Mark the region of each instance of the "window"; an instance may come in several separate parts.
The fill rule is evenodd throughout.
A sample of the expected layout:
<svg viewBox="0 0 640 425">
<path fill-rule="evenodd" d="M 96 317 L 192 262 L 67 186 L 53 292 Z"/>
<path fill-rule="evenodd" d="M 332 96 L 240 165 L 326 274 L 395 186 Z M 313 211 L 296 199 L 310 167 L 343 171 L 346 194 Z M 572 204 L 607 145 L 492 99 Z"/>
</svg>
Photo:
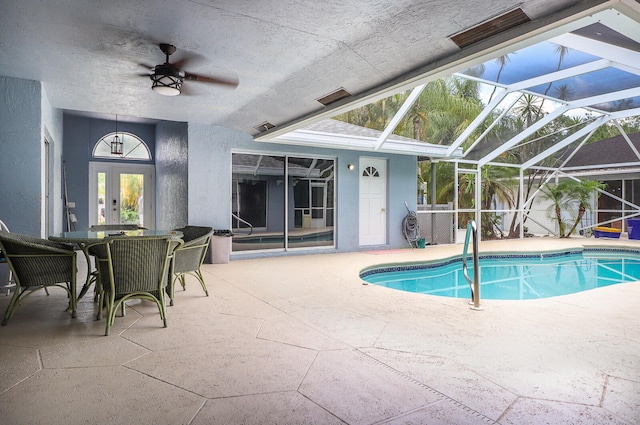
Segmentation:
<svg viewBox="0 0 640 425">
<path fill-rule="evenodd" d="M 363 177 L 380 177 L 378 170 L 374 167 L 373 167 L 370 166 L 365 168 L 362 174 Z"/>
<path fill-rule="evenodd" d="M 116 134 L 117 133 L 110 133 L 104 136 L 95 144 L 92 155 L 95 158 L 114 159 L 137 160 L 142 160 L 151 161 L 151 154 L 149 149 L 145 142 L 137 136 L 133 134 L 124 132 L 117 132 L 118 136 L 122 143 L 122 155 L 117 155 L 111 154 L 111 143 Z"/>
</svg>

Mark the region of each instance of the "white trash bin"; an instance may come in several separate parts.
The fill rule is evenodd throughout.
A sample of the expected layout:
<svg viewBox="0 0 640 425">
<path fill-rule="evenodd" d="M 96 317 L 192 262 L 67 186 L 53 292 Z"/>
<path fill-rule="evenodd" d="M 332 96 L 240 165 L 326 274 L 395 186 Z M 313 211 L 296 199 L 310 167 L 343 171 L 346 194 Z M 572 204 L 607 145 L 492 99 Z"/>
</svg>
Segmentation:
<svg viewBox="0 0 640 425">
<path fill-rule="evenodd" d="M 227 264 L 229 261 L 231 251 L 232 235 L 231 231 L 227 230 L 215 230 L 211 239 L 210 254 L 212 264 Z"/>
</svg>

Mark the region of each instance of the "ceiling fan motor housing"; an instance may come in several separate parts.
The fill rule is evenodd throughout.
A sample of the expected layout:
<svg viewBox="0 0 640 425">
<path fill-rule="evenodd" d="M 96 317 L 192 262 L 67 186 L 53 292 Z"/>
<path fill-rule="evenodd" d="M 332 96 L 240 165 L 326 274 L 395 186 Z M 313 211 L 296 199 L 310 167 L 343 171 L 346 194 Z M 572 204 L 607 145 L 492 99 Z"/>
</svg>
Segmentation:
<svg viewBox="0 0 640 425">
<path fill-rule="evenodd" d="M 173 64 L 169 62 L 169 57 L 176 52 L 176 47 L 170 44 L 162 43 L 158 45 L 166 57 L 164 64 L 156 65 L 153 69 L 153 73 L 149 76 L 152 81 L 152 90 L 160 94 L 168 96 L 176 96 L 180 94 L 182 89 L 182 85 L 185 80 L 190 80 L 205 83 L 209 83 L 220 84 L 230 86 L 235 88 L 238 84 L 237 80 L 211 77 L 184 72 L 179 67 L 185 63 L 185 58 L 177 63 L 179 64 Z"/>
<path fill-rule="evenodd" d="M 184 75 L 179 68 L 169 63 L 166 63 L 161 65 L 157 65 L 154 69 L 154 73 L 150 75 L 151 80 L 153 81 L 152 90 L 164 95 L 173 96 L 180 94 L 184 79 Z"/>
</svg>

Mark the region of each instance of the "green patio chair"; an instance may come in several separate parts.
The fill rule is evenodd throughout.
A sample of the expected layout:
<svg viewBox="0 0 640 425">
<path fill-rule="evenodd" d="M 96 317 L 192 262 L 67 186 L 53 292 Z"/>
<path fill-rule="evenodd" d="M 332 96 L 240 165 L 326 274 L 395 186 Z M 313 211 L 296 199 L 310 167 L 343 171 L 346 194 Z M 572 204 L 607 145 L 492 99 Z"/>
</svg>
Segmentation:
<svg viewBox="0 0 640 425">
<path fill-rule="evenodd" d="M 93 225 L 89 227 L 88 231 L 98 232 L 102 232 L 118 230 L 133 230 L 146 229 L 136 224 L 102 224 L 98 225 Z M 91 286 L 96 282 L 98 273 L 96 269 L 91 270 L 91 262 L 87 253 L 83 250 L 85 254 L 87 262 L 89 269 L 89 276 L 87 282 L 83 287 L 78 297 L 78 301 L 83 297 Z M 94 302 L 98 302 L 98 294 L 96 289 L 94 296 Z"/>
<path fill-rule="evenodd" d="M 7 274 L 6 284 L 0 288 L 0 290 L 4 291 L 7 296 L 10 294 L 11 290 L 15 288 L 15 285 L 12 280 L 12 273 L 10 267 Z M 9 232 L 8 228 L 2 220 L 0 220 L 0 232 Z M 6 258 L 0 249 L 0 264 L 7 264 Z"/>
<path fill-rule="evenodd" d="M 174 305 L 174 292 L 176 280 L 179 280 L 184 290 L 186 290 L 186 275 L 193 275 L 200 283 L 207 297 L 208 292 L 201 269 L 213 232 L 212 227 L 196 226 L 186 226 L 175 230 L 183 233 L 182 239 L 184 243 L 182 246 L 175 250 L 171 262 L 168 290 L 170 301 L 170 305 Z"/>
<path fill-rule="evenodd" d="M 4 326 L 12 316 L 17 308 L 25 298 L 39 289 L 46 289 L 50 287 L 59 287 L 66 290 L 69 300 L 68 308 L 71 312 L 72 317 L 76 318 L 76 280 L 77 270 L 76 253 L 72 246 L 34 237 L 14 233 L 0 232 L 0 250 L 3 252 L 12 273 L 15 284 L 15 291 L 6 310 L 2 324 Z"/>
<path fill-rule="evenodd" d="M 105 336 L 109 335 L 111 326 L 113 325 L 117 309 L 121 307 L 122 315 L 125 316 L 125 301 L 132 299 L 141 299 L 153 301 L 158 307 L 163 324 L 167 326 L 165 302 L 164 297 L 169 258 L 174 248 L 181 245 L 183 241 L 167 236 L 124 236 L 103 239 L 103 241 L 87 244 L 85 248 L 88 254 L 94 256 L 98 273 L 97 285 L 99 296 L 99 307 L 98 320 L 104 307 L 107 313 Z"/>
</svg>

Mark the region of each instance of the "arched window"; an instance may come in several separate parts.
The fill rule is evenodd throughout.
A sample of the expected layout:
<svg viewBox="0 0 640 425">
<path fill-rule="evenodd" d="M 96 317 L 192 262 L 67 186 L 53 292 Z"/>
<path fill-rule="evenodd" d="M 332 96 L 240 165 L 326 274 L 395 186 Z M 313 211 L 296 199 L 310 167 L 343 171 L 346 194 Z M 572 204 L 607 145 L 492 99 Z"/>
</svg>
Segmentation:
<svg viewBox="0 0 640 425">
<path fill-rule="evenodd" d="M 380 175 L 378 171 L 375 167 L 369 166 L 367 167 L 366 167 L 362 174 L 362 177 L 380 177 Z"/>
<path fill-rule="evenodd" d="M 116 134 L 115 132 L 104 136 L 94 145 L 92 157 L 96 158 L 115 159 L 138 160 L 142 160 L 151 161 L 151 153 L 146 143 L 136 135 L 130 133 L 122 132 L 117 133 L 119 139 L 122 144 L 121 150 L 122 154 L 112 154 L 111 144 Z"/>
</svg>

